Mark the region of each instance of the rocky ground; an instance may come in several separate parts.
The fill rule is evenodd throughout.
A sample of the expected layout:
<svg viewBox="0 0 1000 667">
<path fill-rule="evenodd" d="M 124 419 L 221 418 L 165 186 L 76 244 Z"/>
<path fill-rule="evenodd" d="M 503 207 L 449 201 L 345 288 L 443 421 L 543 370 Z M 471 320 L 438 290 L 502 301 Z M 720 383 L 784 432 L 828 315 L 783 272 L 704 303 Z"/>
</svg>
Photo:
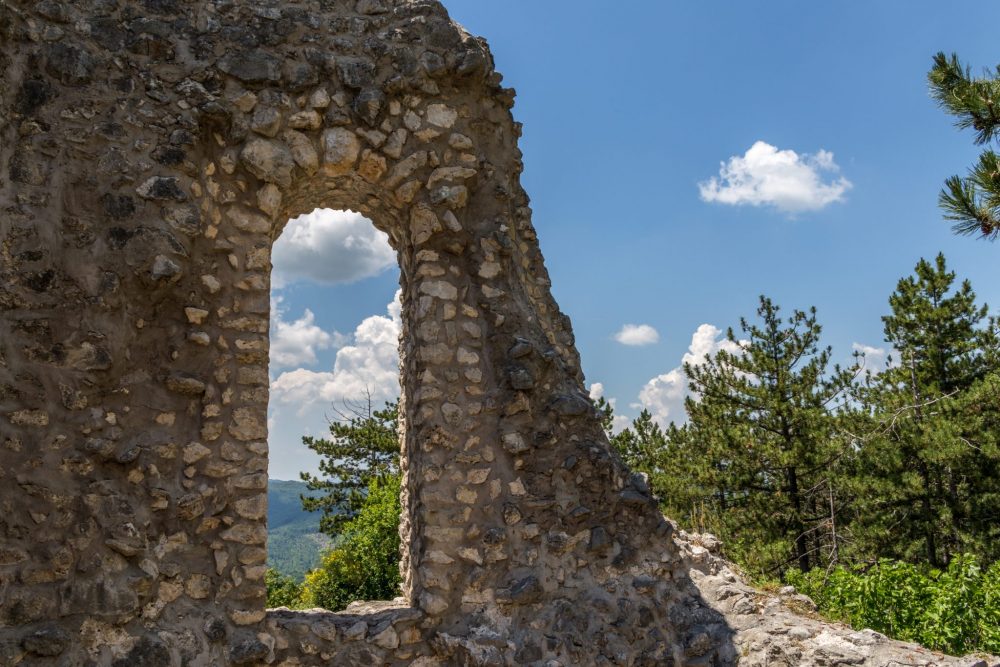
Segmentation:
<svg viewBox="0 0 1000 667">
<path fill-rule="evenodd" d="M 896 641 L 870 629 L 857 631 L 841 624 L 824 621 L 814 614 L 815 606 L 811 600 L 788 587 L 773 595 L 749 586 L 720 555 L 720 542 L 712 535 L 692 535 L 679 531 L 676 541 L 692 565 L 689 575 L 708 603 L 723 615 L 734 632 L 733 641 L 740 655 L 740 665 L 748 667 L 830 667 L 840 665 L 866 665 L 882 667 L 907 667 L 911 666 L 1000 667 L 1000 658 L 993 656 L 945 656 L 917 645 Z"/>
</svg>

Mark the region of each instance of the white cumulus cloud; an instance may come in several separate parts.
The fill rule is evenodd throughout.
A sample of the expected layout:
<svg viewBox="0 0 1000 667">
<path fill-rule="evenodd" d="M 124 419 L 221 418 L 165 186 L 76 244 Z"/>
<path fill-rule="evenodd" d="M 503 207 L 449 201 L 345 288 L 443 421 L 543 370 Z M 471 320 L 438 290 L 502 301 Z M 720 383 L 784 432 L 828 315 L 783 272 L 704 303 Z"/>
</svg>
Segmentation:
<svg viewBox="0 0 1000 667">
<path fill-rule="evenodd" d="M 643 346 L 657 343 L 659 340 L 659 333 L 655 328 L 647 324 L 625 324 L 614 336 L 615 340 L 622 344 L 630 346 Z"/>
<path fill-rule="evenodd" d="M 639 392 L 639 402 L 632 407 L 648 410 L 659 424 L 664 426 L 670 422 L 683 422 L 686 418 L 684 407 L 685 398 L 691 394 L 683 368 L 683 364 L 699 365 L 721 350 L 737 355 L 741 350 L 740 344 L 726 339 L 721 329 L 707 323 L 699 326 L 693 334 L 688 350 L 682 357 L 681 364 L 668 372 L 650 379 Z"/>
<path fill-rule="evenodd" d="M 861 362 L 865 371 L 869 371 L 873 374 L 877 374 L 886 369 L 889 353 L 885 348 L 872 346 L 856 342 L 851 345 L 854 351 L 862 356 Z"/>
<path fill-rule="evenodd" d="M 272 370 L 307 364 L 315 364 L 317 360 L 317 351 L 335 347 L 346 342 L 346 337 L 336 332 L 330 333 L 315 324 L 315 315 L 311 310 L 305 309 L 302 317 L 291 321 L 285 320 L 285 310 L 282 306 L 283 297 L 278 296 L 271 299 L 270 346 L 270 366 Z"/>
<path fill-rule="evenodd" d="M 389 244 L 387 235 L 375 228 L 371 222 L 360 214 L 350 211 L 335 211 L 327 209 L 318 209 L 310 213 L 291 220 L 273 246 L 272 255 L 273 265 L 272 282 L 275 289 L 297 280 L 306 280 L 327 284 L 349 283 L 379 274 L 397 263 L 395 252 Z"/>
<path fill-rule="evenodd" d="M 764 141 L 757 141 L 741 156 L 734 156 L 721 164 L 719 175 L 699 184 L 700 197 L 705 201 L 733 205 L 771 206 L 789 215 L 821 209 L 832 203 L 840 201 L 853 184 L 844 177 L 838 176 L 839 170 L 832 153 L 821 149 L 815 154 L 799 154 L 792 150 L 780 150 Z M 825 173 L 830 175 L 829 180 L 824 180 Z"/>
<path fill-rule="evenodd" d="M 657 422 L 664 426 L 671 421 L 680 422 L 684 421 L 684 400 L 688 392 L 687 382 L 682 368 L 678 367 L 666 373 L 657 376 L 649 380 L 639 392 L 639 403 L 636 407 L 648 410 Z"/>
<path fill-rule="evenodd" d="M 387 308 L 387 315 L 366 317 L 356 328 L 349 344 L 338 349 L 332 370 L 323 372 L 300 368 L 282 373 L 271 384 L 271 403 L 276 407 L 287 405 L 294 406 L 298 415 L 318 406 L 328 407 L 348 401 L 356 401 L 370 394 L 376 405 L 396 397 L 399 392 L 399 359 L 398 344 L 401 327 L 399 296 L 398 291 L 396 298 Z"/>
</svg>

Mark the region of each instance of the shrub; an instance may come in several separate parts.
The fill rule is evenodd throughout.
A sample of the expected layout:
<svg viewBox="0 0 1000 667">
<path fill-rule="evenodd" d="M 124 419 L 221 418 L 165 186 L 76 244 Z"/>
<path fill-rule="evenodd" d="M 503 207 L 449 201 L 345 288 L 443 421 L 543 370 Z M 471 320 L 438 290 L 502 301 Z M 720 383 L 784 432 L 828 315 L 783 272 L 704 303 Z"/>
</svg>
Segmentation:
<svg viewBox="0 0 1000 667">
<path fill-rule="evenodd" d="M 870 628 L 896 639 L 916 642 L 929 648 L 956 655 L 979 651 L 993 653 L 1000 652 L 1000 562 L 984 570 L 973 555 L 954 557 L 945 571 L 882 559 L 870 567 L 836 568 L 827 573 L 817 568 L 806 574 L 796 570 L 787 573 L 786 580 L 814 600 L 824 615 L 843 621 L 858 629 Z"/>
<path fill-rule="evenodd" d="M 268 608 L 281 607 L 295 607 L 300 605 L 302 590 L 301 585 L 290 577 L 282 574 L 273 568 L 269 568 L 265 574 L 265 582 L 267 590 L 267 604 Z"/>
<path fill-rule="evenodd" d="M 357 515 L 345 525 L 339 544 L 325 553 L 319 567 L 306 574 L 302 592 L 302 602 L 305 606 L 320 607 L 337 612 L 355 600 L 386 600 L 398 596 L 401 579 L 399 569 L 400 476 L 387 476 L 372 481 Z"/>
</svg>

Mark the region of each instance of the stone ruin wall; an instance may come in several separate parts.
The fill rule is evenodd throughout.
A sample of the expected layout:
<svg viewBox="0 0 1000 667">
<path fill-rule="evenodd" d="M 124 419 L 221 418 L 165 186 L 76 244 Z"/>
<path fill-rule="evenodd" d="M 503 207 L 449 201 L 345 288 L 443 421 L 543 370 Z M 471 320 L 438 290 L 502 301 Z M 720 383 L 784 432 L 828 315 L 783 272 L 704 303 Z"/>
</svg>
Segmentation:
<svg viewBox="0 0 1000 667">
<path fill-rule="evenodd" d="M 226 0 L 0 0 L 0 664 L 69 666 L 346 665 L 730 665 L 738 658 L 732 628 L 691 583 L 690 566 L 645 485 L 613 456 L 587 395 L 569 323 L 553 301 L 523 189 L 512 90 L 502 87 L 485 42 L 469 35 L 433 0 L 305 0 L 263 3 Z M 403 597 L 395 603 L 364 605 L 342 614 L 265 610 L 269 278 L 271 245 L 288 219 L 318 207 L 358 210 L 388 234 L 400 262 L 402 294 Z"/>
<path fill-rule="evenodd" d="M 690 630 L 704 623 L 679 612 L 697 600 L 675 582 L 679 558 L 645 485 L 612 458 L 585 390 L 569 324 L 553 302 L 523 190 L 512 91 L 501 86 L 486 45 L 454 24 L 436 1 L 203 2 L 90 0 L 82 3 L 18 2 L 2 5 L 2 152 L 0 412 L 0 651 L 13 664 L 107 665 L 332 664 L 588 663 L 597 656 L 656 664 L 684 648 Z M 404 603 L 357 616 L 265 612 L 269 254 L 285 220 L 318 207 L 357 210 L 388 234 L 400 261 L 404 327 L 401 345 L 404 424 Z"/>
</svg>

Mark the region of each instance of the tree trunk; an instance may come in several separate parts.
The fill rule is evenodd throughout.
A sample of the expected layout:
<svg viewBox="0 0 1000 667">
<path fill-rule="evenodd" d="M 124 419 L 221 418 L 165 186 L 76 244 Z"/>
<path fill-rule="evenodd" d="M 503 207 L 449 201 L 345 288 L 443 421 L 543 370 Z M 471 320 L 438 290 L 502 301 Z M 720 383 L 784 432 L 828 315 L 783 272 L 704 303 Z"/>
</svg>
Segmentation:
<svg viewBox="0 0 1000 667">
<path fill-rule="evenodd" d="M 804 527 L 802 522 L 801 501 L 796 470 L 791 466 L 786 469 L 786 474 L 789 494 L 793 509 L 792 529 L 795 535 L 795 548 L 799 567 L 802 572 L 807 572 L 811 569 L 807 538 L 804 532 Z"/>
</svg>

